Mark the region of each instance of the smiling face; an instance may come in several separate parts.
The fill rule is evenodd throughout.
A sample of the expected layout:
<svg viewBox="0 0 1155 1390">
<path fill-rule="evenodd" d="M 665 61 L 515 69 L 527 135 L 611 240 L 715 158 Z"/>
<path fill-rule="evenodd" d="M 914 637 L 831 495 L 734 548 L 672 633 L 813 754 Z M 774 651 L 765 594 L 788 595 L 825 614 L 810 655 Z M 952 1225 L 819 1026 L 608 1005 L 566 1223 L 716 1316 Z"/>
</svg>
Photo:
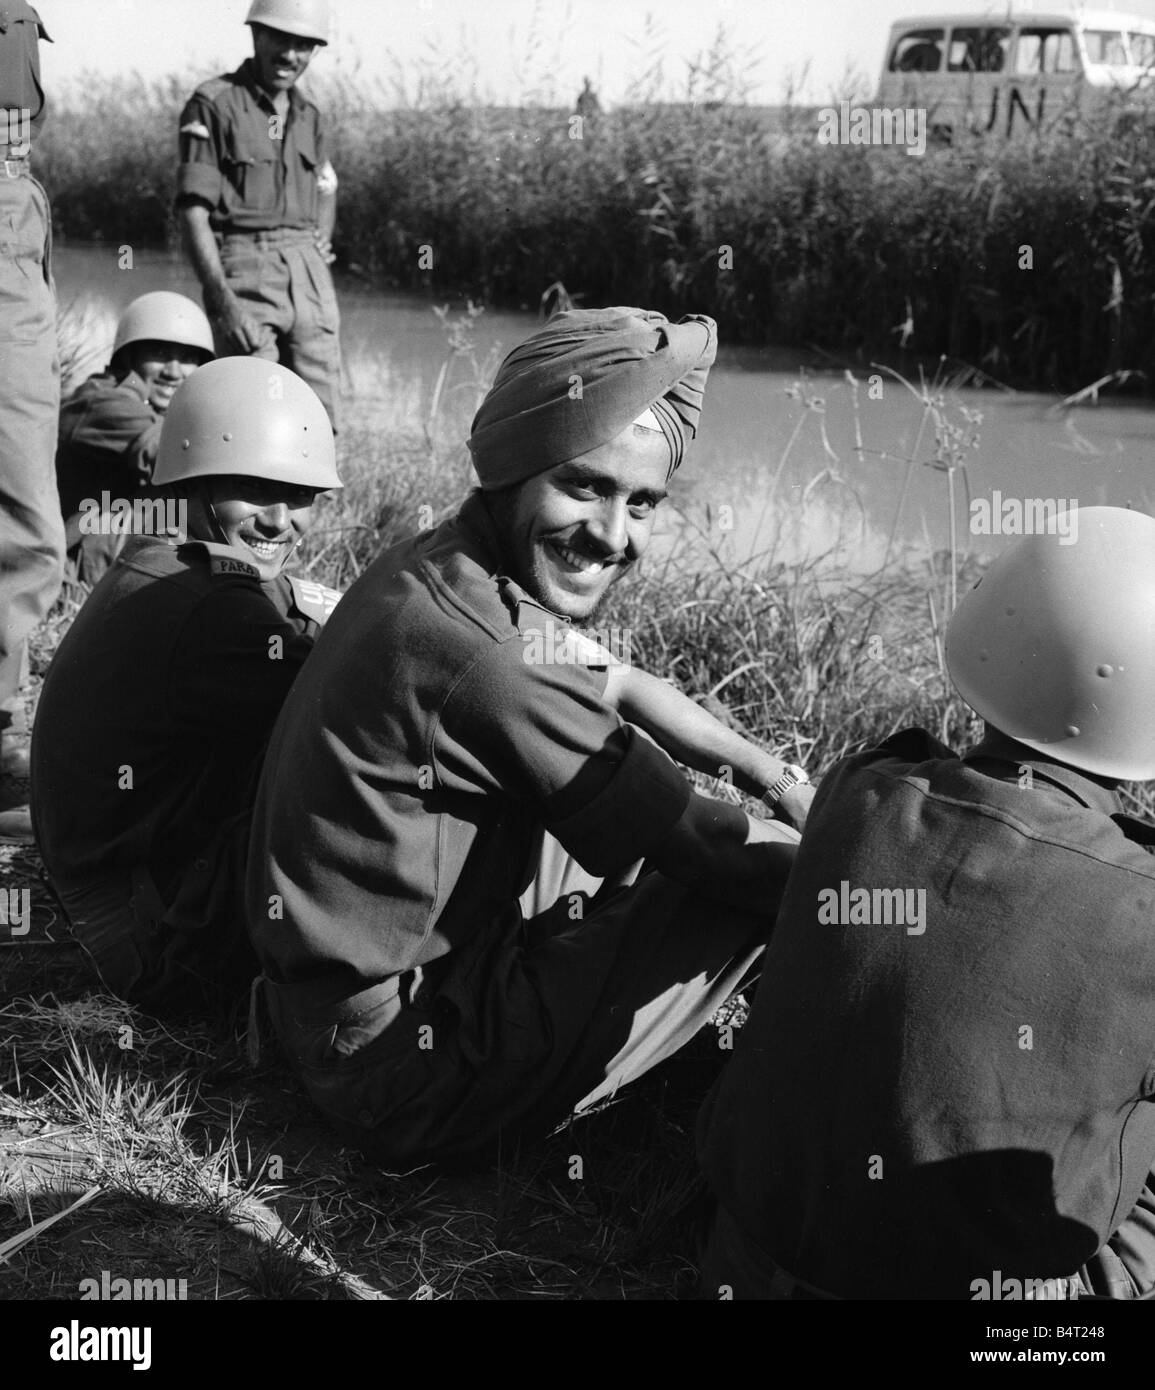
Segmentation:
<svg viewBox="0 0 1155 1390">
<path fill-rule="evenodd" d="M 311 509 L 317 494 L 316 489 L 254 478 L 228 476 L 208 479 L 202 494 L 189 499 L 189 534 L 197 539 L 226 543 L 243 554 L 258 570 L 264 583 L 277 577 L 312 523 Z M 211 516 L 206 503 L 211 503 Z M 214 516 L 218 527 L 211 523 Z"/>
<path fill-rule="evenodd" d="M 505 495 L 489 499 L 491 512 L 503 537 L 505 558 L 511 576 L 543 606 L 572 620 L 583 621 L 593 616 L 611 588 L 645 552 L 653 529 L 657 507 L 665 497 L 670 460 L 669 448 L 662 434 L 631 425 L 614 439 L 592 451 L 535 476 Z"/>
<path fill-rule="evenodd" d="M 141 379 L 145 386 L 149 403 L 159 413 L 165 413 L 177 388 L 206 357 L 200 349 L 183 344 L 156 340 L 143 340 L 129 344 L 126 350 L 130 367 Z"/>
<path fill-rule="evenodd" d="M 316 40 L 300 37 L 260 24 L 253 24 L 254 63 L 260 85 L 271 94 L 288 91 L 304 73 L 318 45 Z"/>
</svg>

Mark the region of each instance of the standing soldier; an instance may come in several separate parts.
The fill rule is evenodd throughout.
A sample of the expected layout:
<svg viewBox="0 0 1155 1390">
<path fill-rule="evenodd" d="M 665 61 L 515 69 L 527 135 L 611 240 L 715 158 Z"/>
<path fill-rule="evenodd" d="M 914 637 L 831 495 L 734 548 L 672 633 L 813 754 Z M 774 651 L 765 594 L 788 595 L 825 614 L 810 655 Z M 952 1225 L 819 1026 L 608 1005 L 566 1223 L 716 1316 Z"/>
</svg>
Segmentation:
<svg viewBox="0 0 1155 1390">
<path fill-rule="evenodd" d="M 7 0 L 0 10 L 0 378 L 4 382 L 0 397 L 0 840 L 31 841 L 31 826 L 23 788 L 27 773 L 27 751 L 11 741 L 24 728 L 18 688 L 25 670 L 27 634 L 48 611 L 60 590 L 64 537 L 53 469 L 59 404 L 59 368 L 55 324 L 55 299 L 50 276 L 50 210 L 44 188 L 30 175 L 30 149 L 43 124 L 46 104 L 39 78 L 38 39 L 49 37 L 35 10 L 23 0 Z"/>
<path fill-rule="evenodd" d="M 218 355 L 254 355 L 282 363 L 307 381 L 321 399 L 336 430 L 339 377 L 339 314 L 329 268 L 338 179 L 325 154 L 317 108 L 294 90 L 318 46 L 327 44 L 328 0 L 253 0 L 246 21 L 252 28 L 254 55 L 233 72 L 201 84 L 181 113 L 177 204 L 190 257 L 203 289 L 205 306 L 214 326 Z"/>
</svg>

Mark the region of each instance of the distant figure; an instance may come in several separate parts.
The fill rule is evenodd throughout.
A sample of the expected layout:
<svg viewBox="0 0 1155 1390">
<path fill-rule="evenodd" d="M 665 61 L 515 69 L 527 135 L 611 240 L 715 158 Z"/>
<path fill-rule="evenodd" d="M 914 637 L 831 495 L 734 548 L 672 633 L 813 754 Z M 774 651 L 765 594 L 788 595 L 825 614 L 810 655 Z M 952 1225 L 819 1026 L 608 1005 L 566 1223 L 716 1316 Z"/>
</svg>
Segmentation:
<svg viewBox="0 0 1155 1390">
<path fill-rule="evenodd" d="M 589 78 L 585 77 L 582 91 L 578 95 L 575 107 L 576 112 L 583 120 L 593 118 L 601 113 L 601 108 L 599 100 L 593 89 Z"/>
<path fill-rule="evenodd" d="M 186 297 L 166 290 L 142 295 L 128 306 L 118 324 L 110 363 L 102 372 L 91 375 L 61 407 L 56 469 L 66 534 L 68 578 L 94 585 L 124 547 L 128 531 L 108 527 L 100 518 L 110 504 L 143 495 L 150 485 L 164 417 L 175 390 L 186 377 L 214 355 L 211 326 L 200 308 Z"/>
<path fill-rule="evenodd" d="M 327 45 L 329 0 L 253 0 L 246 21 L 252 30 L 254 54 L 235 71 L 201 84 L 180 116 L 177 206 L 189 256 L 202 286 L 206 310 L 214 325 L 218 355 L 251 355 L 279 362 L 303 378 L 320 397 L 336 430 L 340 370 L 339 313 L 330 271 L 332 230 L 335 224 L 337 176 L 327 157 L 317 108 L 294 89 L 318 46 Z"/>
<path fill-rule="evenodd" d="M 904 52 L 898 63 L 898 70 L 904 72 L 937 72 L 941 65 L 941 50 L 939 45 L 932 41 L 925 41 L 913 45 Z"/>
</svg>

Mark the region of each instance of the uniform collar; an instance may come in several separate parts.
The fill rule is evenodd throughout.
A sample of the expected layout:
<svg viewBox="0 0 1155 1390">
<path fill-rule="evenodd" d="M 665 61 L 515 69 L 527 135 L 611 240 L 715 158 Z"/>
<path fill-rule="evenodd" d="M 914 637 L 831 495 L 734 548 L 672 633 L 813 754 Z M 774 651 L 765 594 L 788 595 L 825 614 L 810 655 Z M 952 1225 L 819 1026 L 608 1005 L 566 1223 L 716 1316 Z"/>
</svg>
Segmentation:
<svg viewBox="0 0 1155 1390">
<path fill-rule="evenodd" d="M 272 114 L 277 114 L 271 97 L 259 83 L 252 57 L 246 59 L 233 75 L 251 94 L 258 103 L 262 105 Z M 304 98 L 298 93 L 296 83 L 288 91 L 290 113 L 296 113 L 304 104 Z"/>
<path fill-rule="evenodd" d="M 504 565 L 501 538 L 480 490 L 474 489 L 461 506 L 454 520 L 457 527 L 467 533 L 468 537 L 479 545 L 483 553 L 480 557 L 491 572 L 499 575 Z"/>
<path fill-rule="evenodd" d="M 1059 787 L 1087 807 L 1109 816 L 1120 812 L 1121 804 L 1118 794 L 1106 780 L 1055 761 L 988 726 L 985 736 L 962 760 L 967 763 L 993 762 L 1003 764 L 1010 775 L 1018 776 L 1022 767 L 1029 767 L 1035 778 Z"/>
<path fill-rule="evenodd" d="M 454 519 L 456 526 L 472 541 L 479 552 L 476 557 L 486 570 L 496 578 L 503 602 L 516 615 L 520 604 L 526 604 L 568 626 L 571 620 L 547 608 L 530 594 L 505 571 L 505 559 L 502 539 L 490 513 L 481 490 L 476 488 L 463 503 Z"/>
</svg>

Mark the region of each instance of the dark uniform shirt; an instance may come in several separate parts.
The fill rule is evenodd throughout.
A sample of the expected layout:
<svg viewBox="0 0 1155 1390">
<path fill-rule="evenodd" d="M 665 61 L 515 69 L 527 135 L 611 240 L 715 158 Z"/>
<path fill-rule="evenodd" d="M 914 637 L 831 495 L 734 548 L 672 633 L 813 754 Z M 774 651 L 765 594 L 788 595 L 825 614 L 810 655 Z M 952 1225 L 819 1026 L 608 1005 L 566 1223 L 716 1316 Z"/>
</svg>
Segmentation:
<svg viewBox="0 0 1155 1390">
<path fill-rule="evenodd" d="M 252 60 L 246 60 L 237 71 L 203 83 L 186 104 L 180 119 L 180 163 L 178 173 L 178 205 L 189 199 L 201 199 L 211 207 L 210 225 L 222 232 L 270 230 L 279 228 L 308 229 L 317 226 L 319 213 L 318 173 L 326 162 L 318 109 L 294 88 L 289 91 L 289 112 L 283 124 L 266 92 L 258 85 Z"/>
<path fill-rule="evenodd" d="M 623 723 L 603 699 L 607 672 L 594 666 L 526 661 L 534 646 L 522 636 L 565 622 L 538 605 L 501 572 L 499 543 L 482 498 L 474 493 L 454 519 L 380 556 L 346 595 L 287 701 L 274 732 L 253 820 L 248 897 L 249 928 L 267 973 L 275 982 L 306 985 L 327 1003 L 440 957 L 491 924 L 519 921 L 518 897 L 532 877 L 543 824 L 590 874 L 605 876 L 650 852 L 684 812 L 690 785 L 667 756 Z"/>
<path fill-rule="evenodd" d="M 48 870 L 63 887 L 81 884 L 109 871 L 147 865 L 163 894 L 175 875 L 217 837 L 223 824 L 251 804 L 264 745 L 286 692 L 311 649 L 324 612 L 301 596 L 300 582 L 283 576 L 262 585 L 256 569 L 227 547 L 194 542 L 178 547 L 153 537 L 134 537 L 81 609 L 54 656 L 41 691 L 33 740 L 32 789 L 38 842 Z"/>
<path fill-rule="evenodd" d="M 46 116 L 46 99 L 40 83 L 38 39 L 51 40 L 37 12 L 23 0 L 5 0 L 0 5 L 0 158 L 8 158 L 9 151 L 22 145 L 24 138 L 21 112 L 28 110 L 30 119 L 29 140 L 35 141 Z"/>
<path fill-rule="evenodd" d="M 1091 779 L 1032 756 L 998 735 L 962 761 L 924 732 L 912 729 L 835 767 L 817 794 L 767 954 L 757 996 L 740 1043 L 703 1111 L 699 1151 L 713 1191 L 749 1237 L 792 1274 L 840 1297 L 971 1298 L 973 1280 L 1044 1279 L 1072 1274 L 1102 1245 L 1133 1208 L 1155 1156 L 1155 870 L 1152 828 L 1121 816 L 1118 798 Z M 924 891 L 924 931 L 871 898 L 870 922 L 858 922 L 851 895 L 859 888 Z"/>
<path fill-rule="evenodd" d="M 130 499 L 149 487 L 164 417 L 149 404 L 146 385 L 134 370 L 119 379 L 110 368 L 85 380 L 61 407 L 56 471 L 69 551 L 80 540 L 80 503 L 87 498 L 99 501 L 102 491 L 108 490 L 112 497 Z"/>
</svg>

